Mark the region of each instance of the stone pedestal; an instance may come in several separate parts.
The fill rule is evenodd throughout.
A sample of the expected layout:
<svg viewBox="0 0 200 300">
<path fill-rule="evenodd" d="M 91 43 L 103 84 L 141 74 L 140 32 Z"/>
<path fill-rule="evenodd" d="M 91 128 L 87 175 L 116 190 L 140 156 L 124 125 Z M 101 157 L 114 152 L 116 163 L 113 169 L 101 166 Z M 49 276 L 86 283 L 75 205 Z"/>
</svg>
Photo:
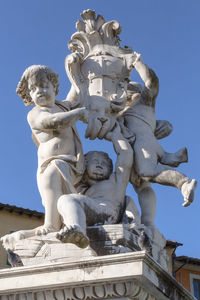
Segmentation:
<svg viewBox="0 0 200 300">
<path fill-rule="evenodd" d="M 71 262 L 13 268 L 0 271 L 0 300 L 53 300 L 114 299 L 157 300 L 164 300 L 168 299 L 175 300 L 194 300 L 195 298 L 164 270 L 149 255 L 141 251 L 132 253 L 110 255 L 86 258 Z"/>
<path fill-rule="evenodd" d="M 56 238 L 56 233 L 51 233 L 41 236 L 34 236 L 26 239 L 18 240 L 13 240 L 12 244 L 5 245 L 19 255 L 22 261 L 24 266 L 61 262 L 65 263 L 66 262 L 77 261 L 84 258 L 99 256 L 133 252 L 140 250 L 138 243 L 138 238 L 139 232 L 138 227 L 133 224 L 114 224 L 112 225 L 103 225 L 87 227 L 87 236 L 89 237 L 90 243 L 88 247 L 84 249 L 82 249 L 71 243 L 63 243 Z M 167 256 L 164 249 L 166 241 L 163 235 L 155 227 L 153 237 L 150 231 L 149 236 L 151 237 L 152 249 L 152 253 L 154 260 L 160 264 L 167 271 Z M 140 231 L 141 229 L 143 225 L 140 225 Z"/>
<path fill-rule="evenodd" d="M 98 256 L 131 252 L 140 250 L 137 240 L 138 236 L 138 231 L 128 224 L 116 224 L 112 225 L 94 226 L 87 228 L 87 234 L 91 243 L 86 249 L 82 249 L 71 243 L 63 243 L 56 238 L 56 232 L 41 236 L 36 236 L 29 238 L 16 241 L 13 245 L 13 250 L 21 257 L 24 266 L 62 262 L 66 262 L 77 261 L 84 258 Z"/>
</svg>

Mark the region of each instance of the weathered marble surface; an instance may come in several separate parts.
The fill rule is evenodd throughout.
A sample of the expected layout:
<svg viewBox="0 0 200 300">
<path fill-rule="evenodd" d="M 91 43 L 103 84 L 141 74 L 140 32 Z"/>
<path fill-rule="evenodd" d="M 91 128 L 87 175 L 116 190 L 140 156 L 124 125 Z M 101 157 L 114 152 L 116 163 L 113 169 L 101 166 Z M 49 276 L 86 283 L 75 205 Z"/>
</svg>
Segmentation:
<svg viewBox="0 0 200 300">
<path fill-rule="evenodd" d="M 101 15 L 96 16 L 94 11 L 86 10 L 81 15 L 83 21 L 78 21 L 76 25 L 77 31 L 72 37 L 69 43 L 69 49 L 73 52 L 66 57 L 65 65 L 67 73 L 72 85 L 66 101 L 56 101 L 59 86 L 58 75 L 48 67 L 40 65 L 35 65 L 26 69 L 17 87 L 17 92 L 26 105 L 36 105 L 28 114 L 28 121 L 32 131 L 34 140 L 38 148 L 38 164 L 37 181 L 39 190 L 45 210 L 45 220 L 43 226 L 30 230 L 24 230 L 5 236 L 1 239 L 5 248 L 10 248 L 26 259 L 26 264 L 33 262 L 47 262 L 66 258 L 73 259 L 66 253 L 78 247 L 77 254 L 83 257 L 90 255 L 110 254 L 109 250 L 120 251 L 138 250 L 137 238 L 140 231 L 144 229 L 152 246 L 153 258 L 166 269 L 167 265 L 167 259 L 164 249 L 166 240 L 155 226 L 154 222 L 156 211 L 156 197 L 152 188 L 151 183 L 173 186 L 181 191 L 184 199 L 183 206 L 188 206 L 192 203 L 197 182 L 193 179 L 189 178 L 175 169 L 179 164 L 187 161 L 187 149 L 183 148 L 174 153 L 168 153 L 159 145 L 158 140 L 167 136 L 172 132 L 172 126 L 168 121 L 156 120 L 155 111 L 155 104 L 159 86 L 159 82 L 155 72 L 144 63 L 140 54 L 132 51 L 129 47 L 121 48 L 119 36 L 121 29 L 120 24 L 116 21 L 106 22 Z M 95 151 L 91 151 L 84 156 L 80 139 L 74 124 L 79 120 L 88 124 L 85 136 L 91 139 L 106 139 L 112 143 L 116 156 L 116 163 L 114 169 L 112 162 L 107 153 Z M 111 232 L 115 237 L 117 229 L 132 225 L 136 231 L 130 235 L 130 230 L 120 232 L 120 238 L 111 238 L 110 248 L 106 249 L 108 242 L 106 238 L 102 245 L 98 240 L 93 241 L 93 232 L 102 233 L 102 227 L 113 224 Z M 126 188 L 130 180 L 137 194 L 141 210 L 141 218 L 133 200 L 127 201 Z M 145 85 L 129 81 L 132 69 L 136 69 Z M 95 229 L 88 230 L 88 226 L 100 226 Z"/>
<path fill-rule="evenodd" d="M 146 188 L 146 182 L 151 182 L 175 187 L 181 190 L 184 199 L 183 206 L 188 206 L 193 202 L 194 196 L 194 192 L 197 183 L 196 180 L 189 178 L 180 172 L 174 169 L 176 167 L 180 164 L 188 160 L 186 147 L 174 153 L 169 153 L 164 150 L 158 142 L 160 138 L 159 131 L 159 126 L 156 122 L 155 106 L 159 88 L 159 81 L 154 71 L 145 64 L 142 60 L 141 54 L 135 52 L 135 57 L 134 66 L 144 83 L 144 86 L 134 82 L 130 82 L 128 87 L 131 95 L 134 99 L 134 102 L 123 112 L 122 117 L 125 124 L 129 131 L 132 132 L 135 137 L 135 141 L 133 145 L 134 155 L 134 162 L 133 167 L 136 174 L 131 177 L 131 182 L 135 188 L 140 190 L 140 186 L 144 185 Z M 147 199 L 142 197 L 141 196 L 140 203 L 145 222 L 152 222 L 152 220 L 146 220 L 149 209 L 154 211 L 155 201 L 150 201 L 147 205 Z"/>
<path fill-rule="evenodd" d="M 33 65 L 26 69 L 22 76 L 17 88 L 17 92 L 24 102 L 25 105 L 35 105 L 33 109 L 29 111 L 27 118 L 35 141 L 38 147 L 38 161 L 37 182 L 39 190 L 45 210 L 45 220 L 43 226 L 35 229 L 34 233 L 39 235 L 54 231 L 58 231 L 62 225 L 57 208 L 57 201 L 63 194 L 76 192 L 74 186 L 80 179 L 84 170 L 84 162 L 81 142 L 75 126 L 76 121 L 80 120 L 84 121 L 87 117 L 87 112 L 85 108 L 78 108 L 70 111 L 68 103 L 55 100 L 58 91 L 59 83 L 57 74 L 48 67 L 40 65 Z M 31 233 L 24 232 L 24 237 Z"/>
<path fill-rule="evenodd" d="M 138 244 L 138 237 L 142 229 L 145 229 L 150 239 L 152 247 L 152 256 L 155 261 L 161 265 L 163 269 L 167 270 L 168 258 L 164 249 L 166 244 L 166 240 L 156 227 L 153 232 L 145 228 L 142 224 L 134 223 L 131 224 L 127 223 L 108 225 L 102 225 L 87 227 L 87 235 L 90 241 L 88 246 L 83 249 L 72 243 L 62 243 L 57 237 L 57 233 L 50 233 L 46 235 L 39 236 L 35 236 L 25 239 L 18 240 L 14 239 L 15 233 L 13 233 L 13 240 L 9 239 L 8 243 L 4 243 L 4 247 L 10 249 L 19 255 L 22 261 L 24 266 L 62 262 L 70 262 L 74 260 L 79 260 L 88 257 L 134 252 L 141 250 Z M 126 217 L 124 215 L 124 223 Z M 130 211 L 128 211 L 129 215 L 130 217 Z"/>
<path fill-rule="evenodd" d="M 56 263 L 47 265 L 13 268 L 11 273 L 8 269 L 0 270 L 0 299 L 3 300 L 34 300 L 51 300 L 102 299 L 115 299 L 156 300 L 192 300 L 196 299 L 172 277 L 166 272 L 145 253 L 140 251 L 140 252 L 122 254 L 106 256 L 87 258 L 69 263 Z"/>
<path fill-rule="evenodd" d="M 80 104 L 88 109 L 89 113 L 88 126 L 86 132 L 86 136 L 93 140 L 97 137 L 101 139 L 105 137 L 108 132 L 112 129 L 116 121 L 117 114 L 125 108 L 127 96 L 127 86 L 135 58 L 134 54 L 130 48 L 126 47 L 120 47 L 120 40 L 119 35 L 121 31 L 121 25 L 116 21 L 106 22 L 101 14 L 96 17 L 95 11 L 89 10 L 85 10 L 81 15 L 82 19 L 76 23 L 77 32 L 73 34 L 68 44 L 69 49 L 74 52 L 66 57 L 65 65 L 68 76 L 72 84 L 72 88 L 67 98 L 74 105 Z"/>
<path fill-rule="evenodd" d="M 56 233 L 50 233 L 44 236 L 37 236 L 16 242 L 13 249 L 22 259 L 24 266 L 32 265 L 45 264 L 59 262 L 70 262 L 75 260 L 77 261 L 84 258 L 89 257 L 122 253 L 131 252 L 140 250 L 137 240 L 138 234 L 138 230 L 128 224 L 127 225 L 121 224 L 117 224 L 113 225 L 93 226 L 87 228 L 87 236 L 89 237 L 90 243 L 88 247 L 81 249 L 72 243 L 63 243 L 56 238 Z"/>
</svg>

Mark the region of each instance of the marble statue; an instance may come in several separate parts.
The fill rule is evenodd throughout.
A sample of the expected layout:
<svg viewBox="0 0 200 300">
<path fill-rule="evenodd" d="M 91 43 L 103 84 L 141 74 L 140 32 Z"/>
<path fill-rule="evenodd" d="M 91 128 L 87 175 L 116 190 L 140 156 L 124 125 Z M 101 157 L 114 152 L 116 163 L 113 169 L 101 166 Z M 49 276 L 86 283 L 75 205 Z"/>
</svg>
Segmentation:
<svg viewBox="0 0 200 300">
<path fill-rule="evenodd" d="M 25 105 L 30 105 L 35 104 L 35 106 L 28 114 L 28 122 L 32 131 L 34 139 L 38 146 L 38 162 L 37 181 L 43 204 L 45 208 L 45 220 L 43 226 L 35 230 L 35 234 L 46 234 L 53 231 L 58 231 L 61 226 L 61 221 L 60 216 L 57 210 L 57 202 L 60 196 L 64 194 L 76 192 L 74 186 L 81 177 L 84 169 L 83 158 L 83 153 L 80 139 L 75 127 L 75 122 L 80 119 L 83 121 L 87 118 L 87 112 L 85 108 L 77 108 L 73 110 L 69 110 L 66 102 L 56 101 L 55 98 L 58 92 L 58 75 L 48 67 L 40 65 L 33 65 L 26 69 L 18 85 L 17 90 L 18 95 L 23 99 Z"/>
<path fill-rule="evenodd" d="M 172 168 L 172 167 L 176 167 L 181 163 L 187 161 L 187 152 L 186 148 L 181 149 L 175 153 L 167 153 L 159 144 L 155 135 L 156 126 L 155 105 L 159 87 L 159 82 L 157 77 L 153 70 L 143 63 L 140 53 L 135 53 L 136 58 L 134 64 L 136 70 L 144 82 L 144 87 L 136 83 L 129 83 L 129 90 L 131 87 L 133 95 L 136 92 L 138 97 L 132 105 L 127 109 L 123 113 L 124 122 L 128 129 L 133 132 L 135 136 L 134 149 L 134 157 L 135 159 L 133 169 L 142 181 L 157 183 L 165 185 L 173 186 L 181 190 L 184 199 L 183 206 L 189 206 L 194 198 L 194 192 L 197 183 L 196 180 L 188 178 L 188 177 Z M 146 209 L 144 205 L 140 204 L 142 208 Z M 134 185 L 134 176 L 132 176 L 133 182 Z"/>
<path fill-rule="evenodd" d="M 83 21 L 79 20 L 76 24 L 77 32 L 73 34 L 68 46 L 73 53 L 66 57 L 65 65 L 68 76 L 72 84 L 72 88 L 67 98 L 68 100 L 72 101 L 74 105 L 80 104 L 88 109 L 89 113 L 88 125 L 85 136 L 95 140 L 96 136 L 100 139 L 104 138 L 109 131 L 113 128 L 116 120 L 117 113 L 125 107 L 127 96 L 127 86 L 135 57 L 131 49 L 127 48 L 122 48 L 118 45 L 120 40 L 118 36 L 121 30 L 120 24 L 116 21 L 105 22 L 104 18 L 101 15 L 95 16 L 95 11 L 87 10 L 81 14 Z"/>
<path fill-rule="evenodd" d="M 121 230 L 127 233 L 126 238 L 113 236 L 109 240 L 110 253 L 119 253 L 119 251 L 135 251 L 139 249 L 147 249 L 151 245 L 149 253 L 166 268 L 167 264 L 164 249 L 166 241 L 163 235 L 159 232 L 154 223 L 156 208 L 156 197 L 151 184 L 156 183 L 175 187 L 181 190 L 184 199 L 183 206 L 189 206 L 194 198 L 194 191 L 197 184 L 196 180 L 189 178 L 175 169 L 180 164 L 187 161 L 187 149 L 183 148 L 174 153 L 167 153 L 157 141 L 171 134 L 172 126 L 168 121 L 156 120 L 155 111 L 155 105 L 159 87 L 159 81 L 154 71 L 142 62 L 142 56 L 128 47 L 121 48 L 119 42 L 120 24 L 116 21 L 105 22 L 104 18 L 100 15 L 96 16 L 94 11 L 86 10 L 81 15 L 83 21 L 79 20 L 76 25 L 78 31 L 73 34 L 68 46 L 72 53 L 66 57 L 65 64 L 66 71 L 72 85 L 65 101 L 56 101 L 59 86 L 58 75 L 48 67 L 41 65 L 33 65 L 26 69 L 17 88 L 17 93 L 22 99 L 25 105 L 36 105 L 28 114 L 28 122 L 31 128 L 33 139 L 38 147 L 38 160 L 37 183 L 45 210 L 44 225 L 30 230 L 23 230 L 5 236 L 1 238 L 5 248 L 15 251 L 31 247 L 32 258 L 50 244 L 55 244 L 61 254 L 63 250 L 60 244 L 72 244 L 81 251 L 85 248 L 89 249 L 92 243 L 89 238 L 89 234 L 97 227 L 101 236 L 105 237 L 105 248 L 109 244 L 105 232 L 113 231 L 113 224 L 119 225 Z M 92 140 L 96 138 L 108 140 L 112 143 L 117 156 L 114 173 L 112 161 L 106 153 L 97 151 L 90 151 L 84 156 L 80 139 L 75 125 L 78 120 L 87 123 L 85 137 Z M 129 180 L 137 193 L 141 210 L 141 218 L 133 201 L 126 196 L 126 188 Z M 130 75 L 134 67 L 144 82 L 144 86 L 135 82 L 130 82 Z M 49 260 L 54 261 L 60 257 L 56 255 Z M 27 258 L 24 253 L 19 253 L 22 258 Z M 103 228 L 110 224 L 112 229 Z M 22 240 L 29 240 L 23 244 Z M 72 248 L 65 248 L 66 252 Z"/>
<path fill-rule="evenodd" d="M 133 158 L 133 153 L 132 148 L 127 140 L 122 135 L 118 124 L 111 133 L 110 131 L 106 136 L 112 143 L 117 156 L 116 164 L 114 173 L 112 173 L 112 161 L 105 152 L 92 151 L 86 154 L 86 169 L 79 187 L 80 193 L 67 194 L 60 197 L 58 201 L 58 210 L 63 219 L 65 226 L 58 234 L 58 238 L 66 242 L 70 242 L 74 243 L 78 246 L 83 248 L 87 246 L 89 242 L 86 233 L 86 225 L 91 226 L 97 224 L 114 224 L 119 223 L 122 218 L 123 212 L 125 205 L 125 198 L 126 188 L 129 180 Z"/>
</svg>

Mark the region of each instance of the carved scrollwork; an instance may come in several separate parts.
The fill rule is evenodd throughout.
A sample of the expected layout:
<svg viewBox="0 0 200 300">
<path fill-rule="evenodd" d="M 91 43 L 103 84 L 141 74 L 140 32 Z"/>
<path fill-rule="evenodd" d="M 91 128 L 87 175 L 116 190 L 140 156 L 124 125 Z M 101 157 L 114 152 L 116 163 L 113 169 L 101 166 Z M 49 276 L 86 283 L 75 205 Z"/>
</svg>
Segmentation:
<svg viewBox="0 0 200 300">
<path fill-rule="evenodd" d="M 72 53 L 66 57 L 65 64 L 66 71 L 73 88 L 76 92 L 73 97 L 68 97 L 69 101 L 76 105 L 84 106 L 89 110 L 88 128 L 86 136 L 93 140 L 97 137 L 101 139 L 105 137 L 108 132 L 112 129 L 116 121 L 117 115 L 125 108 L 127 96 L 127 85 L 133 65 L 134 59 L 134 55 L 131 48 L 126 47 L 124 48 L 120 47 L 120 40 L 119 35 L 121 31 L 120 23 L 114 20 L 107 23 L 101 15 L 96 16 L 95 11 L 91 10 L 86 10 L 81 14 L 82 20 L 78 20 L 76 24 L 77 31 L 72 36 L 68 46 Z M 107 120 L 106 124 L 99 124 L 99 119 Z M 90 129 L 92 126 L 92 133 Z"/>
<path fill-rule="evenodd" d="M 81 16 L 83 20 L 78 20 L 76 24 L 77 32 L 72 35 L 71 39 L 68 44 L 68 48 L 73 52 L 81 53 L 83 59 L 87 57 L 91 52 L 95 52 L 98 45 L 98 48 L 100 45 L 115 46 L 119 47 L 120 41 L 119 35 L 121 31 L 121 26 L 118 21 L 112 20 L 114 21 L 105 22 L 103 16 L 99 15 L 96 17 L 95 11 L 91 10 L 84 10 Z M 123 54 L 132 53 L 132 49 L 126 46 L 124 49 L 122 48 L 119 49 L 119 53 L 124 52 Z"/>
<path fill-rule="evenodd" d="M 116 21 L 109 21 L 111 22 L 104 23 L 102 26 L 102 34 L 104 42 L 104 43 L 108 43 L 106 44 L 114 46 L 119 46 L 120 42 L 120 39 L 118 35 L 120 34 L 121 30 L 121 25 Z"/>
</svg>

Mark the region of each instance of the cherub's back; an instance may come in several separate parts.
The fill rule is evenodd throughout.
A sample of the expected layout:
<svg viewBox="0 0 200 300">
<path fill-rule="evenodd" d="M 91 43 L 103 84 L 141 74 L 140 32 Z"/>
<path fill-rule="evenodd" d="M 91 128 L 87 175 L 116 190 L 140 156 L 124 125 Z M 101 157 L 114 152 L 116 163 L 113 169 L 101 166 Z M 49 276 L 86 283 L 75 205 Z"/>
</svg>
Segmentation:
<svg viewBox="0 0 200 300">
<path fill-rule="evenodd" d="M 146 131 L 146 129 L 149 133 L 149 129 L 153 134 L 156 126 L 156 120 L 155 111 L 154 107 L 148 106 L 143 103 L 142 98 L 141 96 L 131 107 L 127 109 L 123 116 L 124 116 L 126 125 L 129 129 L 135 133 L 138 132 Z"/>
</svg>

